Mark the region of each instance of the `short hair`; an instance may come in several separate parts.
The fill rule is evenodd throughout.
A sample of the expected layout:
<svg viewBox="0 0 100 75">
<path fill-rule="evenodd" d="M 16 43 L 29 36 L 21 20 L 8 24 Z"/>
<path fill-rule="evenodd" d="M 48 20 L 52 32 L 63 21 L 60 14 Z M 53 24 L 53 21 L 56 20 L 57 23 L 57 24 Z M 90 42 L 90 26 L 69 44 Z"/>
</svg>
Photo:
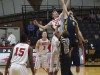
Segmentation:
<svg viewBox="0 0 100 75">
<path fill-rule="evenodd" d="M 66 29 L 62 34 L 62 35 L 64 38 L 68 38 L 69 34 L 69 33 Z"/>
<path fill-rule="evenodd" d="M 54 12 L 58 12 L 55 10 L 52 11 L 52 16 Z"/>
<path fill-rule="evenodd" d="M 27 35 L 23 33 L 24 34 L 21 34 L 20 38 L 21 42 L 26 42 L 27 40 Z"/>
<path fill-rule="evenodd" d="M 42 35 L 44 31 L 45 32 L 47 33 L 46 29 L 45 31 L 44 29 L 42 32 Z"/>
</svg>

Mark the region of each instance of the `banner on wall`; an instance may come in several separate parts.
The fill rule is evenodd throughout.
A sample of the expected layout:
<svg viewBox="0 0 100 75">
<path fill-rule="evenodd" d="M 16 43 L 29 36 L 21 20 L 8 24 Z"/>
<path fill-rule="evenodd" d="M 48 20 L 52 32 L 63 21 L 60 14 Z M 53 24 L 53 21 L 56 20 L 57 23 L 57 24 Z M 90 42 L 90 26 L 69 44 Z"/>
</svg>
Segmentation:
<svg viewBox="0 0 100 75">
<path fill-rule="evenodd" d="M 0 65 L 6 65 L 7 62 L 12 48 L 0 48 Z M 33 49 L 33 64 L 35 62 L 37 54 L 35 51 L 35 49 Z M 49 51 L 47 55 L 48 55 L 48 63 L 50 63 L 50 55 L 51 55 Z M 57 58 L 56 57 L 54 63 L 56 63 Z"/>
<path fill-rule="evenodd" d="M 0 65 L 6 65 L 7 62 L 12 48 L 0 48 Z M 33 64 L 35 62 L 37 54 L 35 51 L 35 49 L 33 49 Z M 80 54 L 80 64 L 84 64 L 84 56 L 81 55 L 83 54 Z M 50 63 L 50 57 L 51 55 L 49 51 L 47 55 L 48 55 L 48 63 Z M 54 62 L 55 65 L 57 60 L 58 60 L 57 57 L 55 57 Z M 79 52 L 80 53 L 83 53 L 81 52 L 83 51 Z M 80 50 L 79 49 L 79 51 L 80 51 Z"/>
</svg>

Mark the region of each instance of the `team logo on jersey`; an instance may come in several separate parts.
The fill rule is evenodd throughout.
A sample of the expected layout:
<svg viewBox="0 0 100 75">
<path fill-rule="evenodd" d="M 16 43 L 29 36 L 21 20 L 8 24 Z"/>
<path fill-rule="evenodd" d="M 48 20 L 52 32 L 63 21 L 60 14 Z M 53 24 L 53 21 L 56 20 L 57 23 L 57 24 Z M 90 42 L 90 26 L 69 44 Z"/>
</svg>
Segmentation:
<svg viewBox="0 0 100 75">
<path fill-rule="evenodd" d="M 66 19 L 64 23 L 65 24 L 64 27 L 65 30 L 67 30 L 67 25 L 68 23 Z"/>
</svg>

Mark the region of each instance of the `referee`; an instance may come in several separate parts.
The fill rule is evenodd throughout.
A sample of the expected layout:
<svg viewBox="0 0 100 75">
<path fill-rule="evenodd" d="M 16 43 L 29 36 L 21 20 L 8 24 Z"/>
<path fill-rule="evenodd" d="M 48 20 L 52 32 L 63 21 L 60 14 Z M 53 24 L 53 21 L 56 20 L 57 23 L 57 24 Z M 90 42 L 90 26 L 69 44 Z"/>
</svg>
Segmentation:
<svg viewBox="0 0 100 75">
<path fill-rule="evenodd" d="M 61 75 L 71 75 L 70 69 L 71 63 L 71 59 L 69 55 L 69 40 L 68 35 L 69 35 L 68 31 L 64 31 L 61 35 L 58 31 L 59 24 L 57 28 L 55 31 L 55 36 L 59 39 L 60 43 L 59 55 L 60 59 L 61 73 Z"/>
</svg>

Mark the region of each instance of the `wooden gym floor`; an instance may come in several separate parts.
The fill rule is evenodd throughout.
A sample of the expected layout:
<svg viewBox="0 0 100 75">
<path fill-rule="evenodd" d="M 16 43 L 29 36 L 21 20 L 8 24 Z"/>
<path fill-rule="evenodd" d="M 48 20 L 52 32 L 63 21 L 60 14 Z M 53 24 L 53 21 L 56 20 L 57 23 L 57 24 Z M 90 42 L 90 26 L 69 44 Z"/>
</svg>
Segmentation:
<svg viewBox="0 0 100 75">
<path fill-rule="evenodd" d="M 100 67 L 81 67 L 80 70 L 80 74 L 78 75 L 100 75 Z M 49 75 L 42 69 L 41 69 L 37 70 L 37 71 L 36 75 Z M 71 67 L 71 68 L 73 75 L 76 75 L 75 67 Z M 4 66 L 0 66 L 0 71 L 3 72 L 4 72 L 4 68 L 6 68 Z M 28 68 L 29 74 L 30 75 L 32 75 L 31 72 L 30 68 Z M 57 75 L 61 75 L 60 72 L 60 70 Z"/>
</svg>

